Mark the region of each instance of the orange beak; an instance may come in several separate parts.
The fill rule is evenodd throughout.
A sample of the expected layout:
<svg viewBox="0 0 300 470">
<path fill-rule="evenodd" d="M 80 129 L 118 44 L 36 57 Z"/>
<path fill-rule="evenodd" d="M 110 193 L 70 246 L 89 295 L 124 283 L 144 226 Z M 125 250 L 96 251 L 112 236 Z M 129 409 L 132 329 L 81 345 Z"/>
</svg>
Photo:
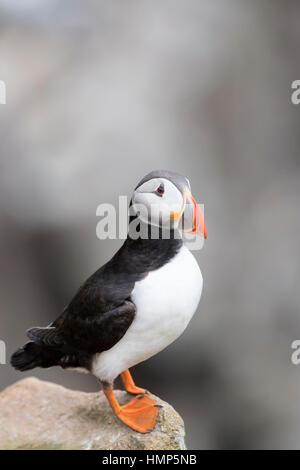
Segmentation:
<svg viewBox="0 0 300 470">
<path fill-rule="evenodd" d="M 193 225 L 192 229 L 186 232 L 187 233 L 202 235 L 206 240 L 207 236 L 206 227 L 203 215 L 199 207 L 189 191 L 185 191 L 183 197 L 183 201 L 182 206 L 180 211 L 175 211 L 170 214 L 170 217 L 175 220 L 180 220 L 183 214 L 185 207 L 187 198 L 190 198 L 193 208 L 193 222 L 192 220 Z"/>
<path fill-rule="evenodd" d="M 204 217 L 198 205 L 195 200 L 192 196 L 190 196 L 193 206 L 193 227 L 190 233 L 199 234 L 203 236 L 206 240 L 207 236 L 206 226 L 205 224 Z"/>
</svg>

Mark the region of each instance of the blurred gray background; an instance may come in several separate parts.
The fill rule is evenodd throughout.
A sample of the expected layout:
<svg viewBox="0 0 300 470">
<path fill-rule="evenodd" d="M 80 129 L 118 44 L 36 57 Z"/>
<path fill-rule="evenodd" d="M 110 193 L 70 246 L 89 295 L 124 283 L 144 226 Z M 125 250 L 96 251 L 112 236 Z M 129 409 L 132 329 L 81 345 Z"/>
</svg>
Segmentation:
<svg viewBox="0 0 300 470">
<path fill-rule="evenodd" d="M 291 364 L 291 342 L 300 338 L 300 250 L 299 246 L 300 164 L 300 108 L 291 104 L 291 82 L 300 78 L 300 2 L 296 0 L 147 0 L 80 1 L 76 0 L 0 0 L 0 77 L 7 85 L 7 105 L 0 105 L 0 225 L 1 251 L 0 300 L 1 311 L 0 338 L 7 343 L 7 357 L 25 341 L 25 330 L 30 326 L 47 324 L 56 318 L 83 280 L 113 255 L 122 241 L 99 241 L 96 237 L 96 207 L 102 202 L 117 203 L 119 194 L 130 194 L 138 180 L 151 169 L 166 168 L 183 173 L 190 179 L 195 197 L 204 204 L 208 236 L 204 249 L 196 253 L 204 278 L 204 293 L 197 313 L 183 336 L 159 355 L 133 369 L 136 382 L 168 401 L 181 413 L 186 423 L 187 443 L 189 449 L 300 448 L 300 368 Z M 31 371 L 27 373 L 76 389 L 95 392 L 99 388 L 95 378 L 57 369 Z M 0 389 L 26 376 L 16 372 L 8 365 L 0 365 Z"/>
</svg>

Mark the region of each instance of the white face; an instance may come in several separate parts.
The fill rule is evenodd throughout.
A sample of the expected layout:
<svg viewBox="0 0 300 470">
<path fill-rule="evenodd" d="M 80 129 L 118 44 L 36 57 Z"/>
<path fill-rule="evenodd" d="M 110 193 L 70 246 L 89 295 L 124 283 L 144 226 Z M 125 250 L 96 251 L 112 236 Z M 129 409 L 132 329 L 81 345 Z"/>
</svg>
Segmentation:
<svg viewBox="0 0 300 470">
<path fill-rule="evenodd" d="M 171 219 L 171 212 L 182 210 L 183 200 L 183 196 L 177 187 L 170 181 L 164 178 L 153 178 L 143 184 L 135 190 L 132 199 L 132 206 L 133 210 L 143 222 L 149 224 L 167 229 L 171 227 L 177 228 L 180 221 Z"/>
</svg>

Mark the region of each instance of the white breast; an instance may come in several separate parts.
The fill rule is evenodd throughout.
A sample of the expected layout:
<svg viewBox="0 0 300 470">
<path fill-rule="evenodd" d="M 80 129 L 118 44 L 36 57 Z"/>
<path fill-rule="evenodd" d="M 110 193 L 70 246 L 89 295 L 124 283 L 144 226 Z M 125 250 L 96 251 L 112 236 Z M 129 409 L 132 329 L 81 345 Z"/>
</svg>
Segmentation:
<svg viewBox="0 0 300 470">
<path fill-rule="evenodd" d="M 99 379 L 111 382 L 124 370 L 151 357 L 166 347 L 182 334 L 196 310 L 201 296 L 203 281 L 200 269 L 194 257 L 184 245 L 175 257 L 167 264 L 155 271 L 150 272 L 146 278 L 136 283 L 131 296 L 137 308 L 136 317 L 124 336 L 118 343 L 109 350 L 95 356 L 93 363 L 93 372 Z"/>
</svg>

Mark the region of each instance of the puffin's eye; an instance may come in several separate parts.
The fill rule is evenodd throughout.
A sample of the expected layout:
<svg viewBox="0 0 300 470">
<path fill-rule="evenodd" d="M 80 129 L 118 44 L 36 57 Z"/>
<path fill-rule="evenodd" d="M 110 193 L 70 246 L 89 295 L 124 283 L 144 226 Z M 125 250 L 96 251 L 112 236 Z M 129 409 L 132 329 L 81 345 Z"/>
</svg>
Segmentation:
<svg viewBox="0 0 300 470">
<path fill-rule="evenodd" d="M 155 191 L 155 192 L 158 196 L 162 197 L 165 191 L 164 186 L 164 185 L 162 182 Z"/>
</svg>

